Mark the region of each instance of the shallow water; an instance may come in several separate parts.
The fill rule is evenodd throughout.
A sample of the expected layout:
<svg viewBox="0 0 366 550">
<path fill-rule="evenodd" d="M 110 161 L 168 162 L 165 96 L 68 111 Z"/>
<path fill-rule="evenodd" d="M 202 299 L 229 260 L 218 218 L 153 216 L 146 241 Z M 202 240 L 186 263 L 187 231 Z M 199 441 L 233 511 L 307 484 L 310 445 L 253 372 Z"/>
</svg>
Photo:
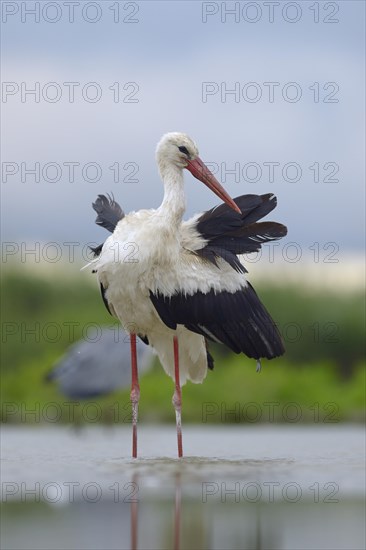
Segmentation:
<svg viewBox="0 0 366 550">
<path fill-rule="evenodd" d="M 130 459 L 131 430 L 128 426 L 110 428 L 92 427 L 77 432 L 69 427 L 2 427 L 2 549 L 119 549 L 130 548 L 153 549 L 163 548 L 226 549 L 365 549 L 364 497 L 365 483 L 364 428 L 359 426 L 334 424 L 315 426 L 230 426 L 184 427 L 184 459 L 176 459 L 176 436 L 173 426 L 139 426 L 139 460 Z"/>
</svg>

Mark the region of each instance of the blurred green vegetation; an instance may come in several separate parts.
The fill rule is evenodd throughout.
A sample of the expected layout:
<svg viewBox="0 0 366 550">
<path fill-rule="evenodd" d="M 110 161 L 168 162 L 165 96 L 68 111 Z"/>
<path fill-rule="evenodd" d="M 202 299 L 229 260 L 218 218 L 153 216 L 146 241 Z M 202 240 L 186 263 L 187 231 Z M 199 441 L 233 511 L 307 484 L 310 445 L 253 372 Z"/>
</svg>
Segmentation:
<svg viewBox="0 0 366 550">
<path fill-rule="evenodd" d="M 364 395 L 365 333 L 364 298 L 361 291 L 342 293 L 338 291 L 312 290 L 290 286 L 259 286 L 253 281 L 259 295 L 277 323 L 284 338 L 287 352 L 284 357 L 271 361 L 263 361 L 262 373 L 257 374 L 255 361 L 229 353 L 221 346 L 211 345 L 210 349 L 215 358 L 215 370 L 209 373 L 203 385 L 187 384 L 183 390 L 184 422 L 299 422 L 364 421 Z M 129 390 L 123 391 L 93 401 L 94 405 L 87 402 L 71 403 L 57 391 L 57 385 L 44 383 L 44 376 L 73 342 L 79 340 L 93 324 L 112 326 L 115 322 L 105 310 L 95 280 L 92 285 L 86 273 L 77 274 L 73 277 L 58 275 L 42 276 L 14 269 L 1 276 L 2 343 L 1 350 L 1 378 L 2 422 L 72 421 L 78 423 L 100 421 L 108 423 L 130 421 Z M 174 412 L 171 403 L 173 384 L 156 361 L 153 369 L 141 378 L 140 417 L 142 421 L 174 421 Z"/>
</svg>

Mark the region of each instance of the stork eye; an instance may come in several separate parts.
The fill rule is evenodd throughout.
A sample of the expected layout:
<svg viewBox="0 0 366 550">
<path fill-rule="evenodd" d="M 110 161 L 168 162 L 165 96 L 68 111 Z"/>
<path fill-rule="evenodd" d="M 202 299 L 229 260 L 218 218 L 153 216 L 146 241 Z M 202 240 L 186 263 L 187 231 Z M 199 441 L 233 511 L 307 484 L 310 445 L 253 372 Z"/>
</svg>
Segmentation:
<svg viewBox="0 0 366 550">
<path fill-rule="evenodd" d="M 178 148 L 180 152 L 181 152 L 187 155 L 188 157 L 189 155 L 189 153 L 186 147 L 184 146 L 179 146 Z"/>
</svg>

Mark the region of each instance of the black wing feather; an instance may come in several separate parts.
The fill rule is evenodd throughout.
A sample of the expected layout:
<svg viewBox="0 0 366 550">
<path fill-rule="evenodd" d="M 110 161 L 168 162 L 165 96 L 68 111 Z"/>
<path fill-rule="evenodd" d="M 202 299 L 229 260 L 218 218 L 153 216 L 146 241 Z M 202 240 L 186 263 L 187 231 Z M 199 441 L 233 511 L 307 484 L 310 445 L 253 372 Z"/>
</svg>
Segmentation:
<svg viewBox="0 0 366 550">
<path fill-rule="evenodd" d="M 108 299 L 107 301 L 106 294 L 106 290 L 103 286 L 101 282 L 100 284 L 100 289 L 103 301 L 106 308 L 110 315 L 113 316 L 113 315 L 109 306 Z"/>
<path fill-rule="evenodd" d="M 275 208 L 277 204 L 277 198 L 272 194 L 257 195 L 247 194 L 236 197 L 233 199 L 242 212 L 241 215 L 224 203 L 202 214 L 197 221 L 197 229 L 205 239 L 210 239 L 243 226 L 243 224 L 248 225 L 262 218 Z"/>
<path fill-rule="evenodd" d="M 287 229 L 284 225 L 274 222 L 256 222 L 274 209 L 277 204 L 277 199 L 272 193 L 263 195 L 243 195 L 235 198 L 234 200 L 241 210 L 241 216 L 225 204 L 221 205 L 206 212 L 197 220 L 196 229 L 208 243 L 203 248 L 195 251 L 200 256 L 215 264 L 218 257 L 222 258 L 226 261 L 237 271 L 245 273 L 247 271 L 236 255 L 259 251 L 263 243 L 282 238 L 287 234 Z"/>
<path fill-rule="evenodd" d="M 114 199 L 113 195 L 106 194 L 108 195 L 99 195 L 94 203 L 92 203 L 93 209 L 98 213 L 95 223 L 103 227 L 112 233 L 119 221 L 125 217 L 125 215 L 121 207 Z M 95 258 L 99 256 L 102 250 L 103 244 L 101 244 L 95 247 L 89 247 L 91 250 Z"/>
<path fill-rule="evenodd" d="M 208 339 L 221 342 L 238 354 L 242 352 L 248 356 L 257 359 L 264 357 L 270 359 L 282 355 L 285 351 L 280 334 L 270 315 L 259 299 L 252 286 L 248 283 L 246 287 L 233 293 L 225 291 L 216 294 L 213 290 L 205 294 L 199 291 L 193 295 L 189 295 L 179 292 L 170 297 L 165 296 L 160 293 L 155 294 L 150 291 L 150 297 L 162 321 L 170 328 L 174 330 L 178 324 L 184 325 L 187 329 L 202 335 Z"/>
<path fill-rule="evenodd" d="M 243 226 L 235 231 L 229 232 L 222 236 L 217 237 L 214 244 L 223 246 L 228 245 L 233 252 L 240 254 L 250 252 L 258 251 L 263 243 L 268 241 L 283 238 L 287 233 L 287 228 L 282 224 L 275 222 L 260 222 Z"/>
<path fill-rule="evenodd" d="M 258 251 L 263 243 L 282 238 L 287 234 L 287 228 L 282 224 L 274 222 L 261 222 L 243 226 L 235 231 L 229 232 L 219 236 L 212 240 L 210 246 L 227 250 L 236 254 L 243 254 Z"/>
<path fill-rule="evenodd" d="M 95 247 L 89 247 L 92 252 L 94 256 L 94 258 L 98 257 L 101 253 L 103 246 L 103 244 L 101 244 Z"/>
<path fill-rule="evenodd" d="M 207 361 L 208 369 L 213 370 L 214 370 L 214 359 L 209 351 L 206 339 L 205 341 L 206 349 Z"/>
<path fill-rule="evenodd" d="M 92 204 L 93 208 L 98 215 L 95 221 L 95 223 L 103 227 L 112 233 L 114 231 L 117 224 L 120 220 L 124 218 L 125 214 L 119 204 L 115 201 L 113 196 L 108 194 L 107 196 L 103 195 L 99 195 L 95 202 Z"/>
</svg>

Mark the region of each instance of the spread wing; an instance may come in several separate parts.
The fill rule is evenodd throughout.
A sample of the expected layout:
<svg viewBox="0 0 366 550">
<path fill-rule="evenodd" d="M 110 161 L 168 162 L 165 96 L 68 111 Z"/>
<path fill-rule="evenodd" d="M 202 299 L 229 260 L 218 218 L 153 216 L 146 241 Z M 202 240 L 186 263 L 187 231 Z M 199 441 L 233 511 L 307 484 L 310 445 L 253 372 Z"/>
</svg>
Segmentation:
<svg viewBox="0 0 366 550">
<path fill-rule="evenodd" d="M 182 224 L 182 245 L 212 263 L 217 264 L 217 258 L 221 257 L 236 270 L 244 273 L 247 271 L 236 255 L 259 251 L 263 243 L 282 238 L 287 234 L 287 228 L 282 224 L 275 222 L 257 222 L 277 206 L 277 199 L 272 193 L 262 195 L 243 195 L 233 199 L 242 212 L 241 216 L 229 207 L 225 203 L 193 218 Z"/>
<path fill-rule="evenodd" d="M 177 289 L 176 293 L 169 296 L 160 291 L 150 293 L 150 298 L 161 319 L 168 327 L 175 329 L 178 324 L 211 340 L 222 343 L 237 353 L 242 352 L 249 356 L 257 359 L 264 357 L 270 359 L 283 354 L 285 350 L 280 334 L 273 320 L 252 287 L 244 278 L 234 291 L 231 284 L 226 287 L 223 280 L 220 290 L 214 289 L 204 292 L 197 290 L 191 294 L 184 288 Z M 277 201 L 273 194 L 264 195 L 244 195 L 234 199 L 243 213 L 240 215 L 224 204 L 210 210 L 183 223 L 181 230 L 181 245 L 202 259 L 202 270 L 208 261 L 220 268 L 219 259 L 223 259 L 231 266 L 233 274 L 246 271 L 236 255 L 260 250 L 263 243 L 283 237 L 287 232 L 286 226 L 275 222 L 257 222 L 275 208 Z"/>
</svg>

